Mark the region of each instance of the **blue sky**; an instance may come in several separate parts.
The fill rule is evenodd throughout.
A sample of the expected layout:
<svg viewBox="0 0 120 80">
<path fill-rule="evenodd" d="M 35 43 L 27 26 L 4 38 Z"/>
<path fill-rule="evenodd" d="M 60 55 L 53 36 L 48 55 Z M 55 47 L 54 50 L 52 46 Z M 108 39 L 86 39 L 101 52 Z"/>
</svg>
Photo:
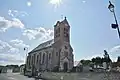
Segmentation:
<svg viewBox="0 0 120 80">
<path fill-rule="evenodd" d="M 25 53 L 23 50 L 24 47 L 29 47 L 29 51 L 44 41 L 51 39 L 53 36 L 53 27 L 57 20 L 61 20 L 62 18 L 61 14 L 62 15 L 67 17 L 67 19 L 71 26 L 71 44 L 74 50 L 75 58 L 75 60 L 88 59 L 92 57 L 99 56 L 103 55 L 103 49 L 107 49 L 112 59 L 115 60 L 116 57 L 119 56 L 120 48 L 120 39 L 118 38 L 117 31 L 112 29 L 110 26 L 111 23 L 114 23 L 114 19 L 112 14 L 108 9 L 108 0 L 61 0 L 60 4 L 56 6 L 55 4 L 50 3 L 50 0 L 0 0 L 0 51 L 0 55 L 1 55 L 0 59 L 0 63 L 3 64 L 8 64 L 16 63 L 14 64 L 22 63 L 24 59 L 25 55 Z M 111 1 L 115 4 L 115 8 L 117 16 L 118 22 L 120 21 L 120 1 L 118 0 L 113 0 Z"/>
</svg>

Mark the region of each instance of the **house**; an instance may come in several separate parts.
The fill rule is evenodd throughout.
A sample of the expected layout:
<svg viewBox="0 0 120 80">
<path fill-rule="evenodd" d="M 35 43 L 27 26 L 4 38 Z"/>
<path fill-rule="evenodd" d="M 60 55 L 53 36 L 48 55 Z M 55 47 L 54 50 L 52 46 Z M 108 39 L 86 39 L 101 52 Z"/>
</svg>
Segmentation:
<svg viewBox="0 0 120 80">
<path fill-rule="evenodd" d="M 75 61 L 74 64 L 74 68 L 73 66 L 72 72 L 82 72 L 83 70 L 83 66 L 81 62 L 79 61 Z"/>
</svg>

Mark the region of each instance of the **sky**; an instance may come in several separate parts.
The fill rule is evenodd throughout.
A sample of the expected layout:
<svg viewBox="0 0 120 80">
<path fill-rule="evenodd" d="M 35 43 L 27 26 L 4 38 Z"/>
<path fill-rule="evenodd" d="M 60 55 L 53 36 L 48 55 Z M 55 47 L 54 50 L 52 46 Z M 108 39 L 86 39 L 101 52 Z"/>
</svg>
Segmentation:
<svg viewBox="0 0 120 80">
<path fill-rule="evenodd" d="M 118 38 L 118 34 L 116 30 L 112 29 L 110 25 L 111 23 L 115 23 L 114 18 L 112 14 L 108 9 L 108 0 L 0 0 L 0 65 L 13 64 L 20 64 L 24 63 L 25 59 L 25 54 L 35 48 L 39 44 L 48 40 L 53 39 L 53 35 L 54 31 L 53 32 L 53 27 L 58 20 L 62 20 L 66 16 L 68 21 L 70 25 L 71 32 L 70 34 L 71 38 L 70 40 L 72 48 L 73 46 L 74 60 L 78 61 L 82 59 L 90 59 L 97 56 L 103 56 L 103 50 L 105 49 L 107 50 L 109 54 L 111 59 L 114 61 L 116 60 L 117 56 L 120 56 L 120 39 Z M 111 0 L 114 4 L 117 17 L 118 23 L 120 22 L 120 0 Z M 26 49 L 26 51 L 24 51 L 24 46 Z"/>
</svg>

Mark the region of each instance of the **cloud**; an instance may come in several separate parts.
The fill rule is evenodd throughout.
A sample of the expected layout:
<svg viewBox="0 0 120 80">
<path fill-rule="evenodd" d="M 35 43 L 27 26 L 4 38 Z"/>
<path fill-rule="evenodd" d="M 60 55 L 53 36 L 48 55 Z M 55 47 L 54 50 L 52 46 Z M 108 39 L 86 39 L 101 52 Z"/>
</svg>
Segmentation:
<svg viewBox="0 0 120 80">
<path fill-rule="evenodd" d="M 29 45 L 23 44 L 25 43 L 21 40 L 17 39 L 13 40 L 10 40 L 9 43 L 4 41 L 0 40 L 0 64 L 4 64 L 2 65 L 7 64 L 20 64 L 24 62 L 25 60 L 25 55 L 23 51 L 20 51 L 20 49 L 23 49 L 25 47 L 29 47 Z"/>
<path fill-rule="evenodd" d="M 24 16 L 28 16 L 29 14 L 28 13 L 24 11 L 12 10 L 8 10 L 8 15 L 14 17 L 14 18 L 17 17 Z"/>
<path fill-rule="evenodd" d="M 17 39 L 14 40 L 9 41 L 13 44 L 11 45 L 13 45 L 18 48 L 22 48 L 27 47 L 28 49 L 29 45 L 23 44 L 25 43 L 21 40 Z"/>
<path fill-rule="evenodd" d="M 24 30 L 23 35 L 28 37 L 29 40 L 38 39 L 42 41 L 43 39 L 44 41 L 47 40 L 53 39 L 53 33 L 54 35 L 53 29 L 47 29 L 40 27 L 38 28 L 32 29 L 28 29 Z"/>
<path fill-rule="evenodd" d="M 18 64 L 18 65 L 24 62 L 24 59 L 19 57 L 21 56 L 18 54 L 0 54 L 0 64 L 3 65 L 14 64 Z"/>
<path fill-rule="evenodd" d="M 0 16 L 0 32 L 4 32 L 8 29 L 13 27 L 16 28 L 24 29 L 24 24 L 17 18 L 12 18 L 12 20 L 8 20 L 3 17 Z"/>
<path fill-rule="evenodd" d="M 18 53 L 19 51 L 19 49 L 13 47 L 6 42 L 0 40 L 0 53 L 7 53 L 5 54 L 12 53 Z"/>
<path fill-rule="evenodd" d="M 28 8 L 29 7 L 33 4 L 29 1 L 27 3 Z"/>
</svg>

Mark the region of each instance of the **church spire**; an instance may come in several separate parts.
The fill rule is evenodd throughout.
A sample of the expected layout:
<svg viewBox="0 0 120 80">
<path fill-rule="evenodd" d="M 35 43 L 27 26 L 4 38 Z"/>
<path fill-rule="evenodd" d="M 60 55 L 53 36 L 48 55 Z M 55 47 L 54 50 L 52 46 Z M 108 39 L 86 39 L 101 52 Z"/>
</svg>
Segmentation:
<svg viewBox="0 0 120 80">
<path fill-rule="evenodd" d="M 65 15 L 65 19 L 66 21 L 66 17 Z"/>
<path fill-rule="evenodd" d="M 69 25 L 68 20 L 67 22 L 67 17 L 65 15 L 63 22 L 64 23 L 68 25 Z"/>
</svg>

